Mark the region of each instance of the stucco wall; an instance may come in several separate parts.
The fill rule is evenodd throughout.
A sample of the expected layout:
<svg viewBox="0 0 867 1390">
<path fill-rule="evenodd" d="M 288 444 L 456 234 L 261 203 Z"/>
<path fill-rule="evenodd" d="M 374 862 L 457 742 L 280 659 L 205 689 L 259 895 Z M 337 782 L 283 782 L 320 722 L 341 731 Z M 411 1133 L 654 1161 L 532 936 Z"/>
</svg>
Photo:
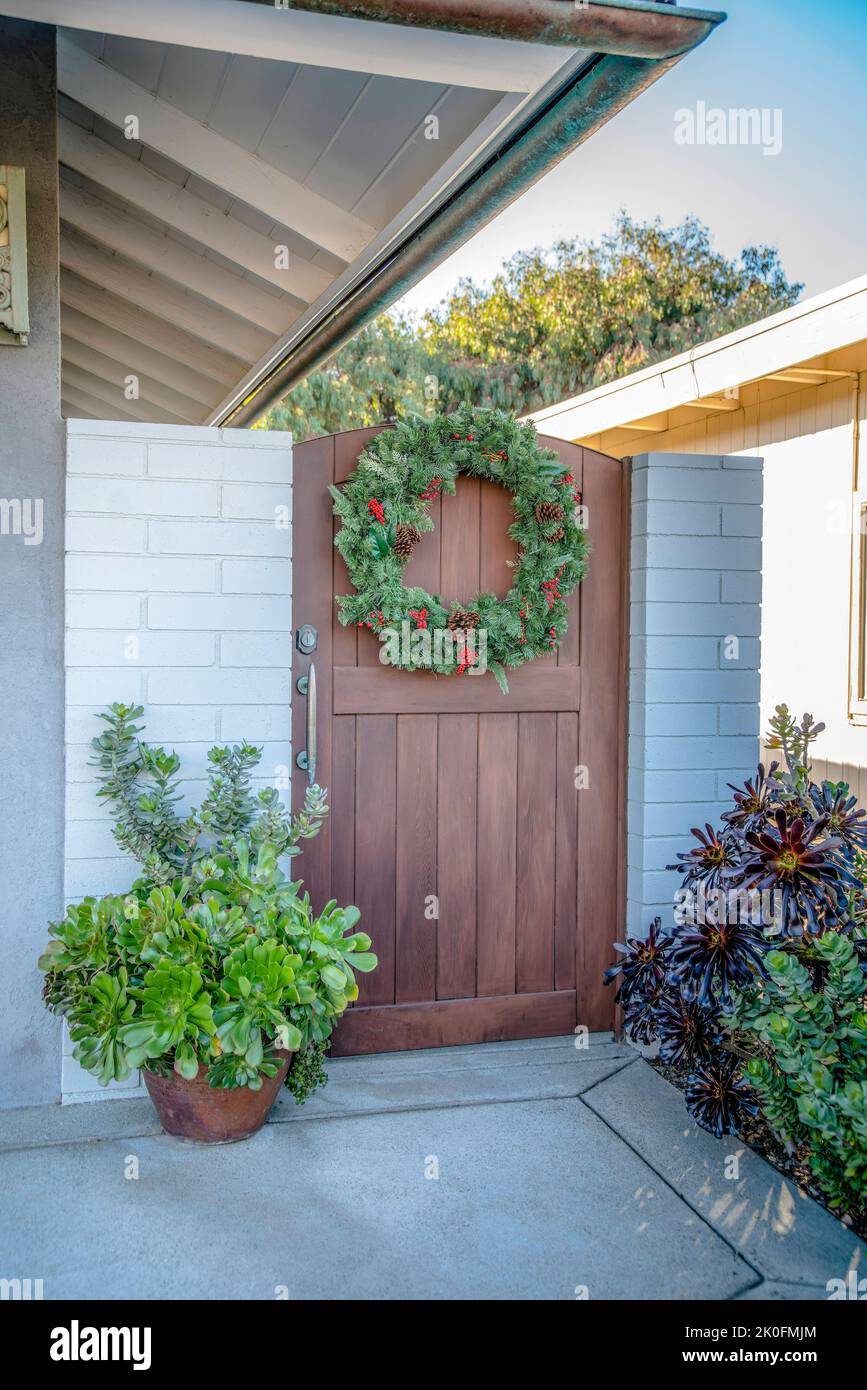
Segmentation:
<svg viewBox="0 0 867 1390">
<path fill-rule="evenodd" d="M 35 963 L 46 937 L 46 924 L 61 908 L 63 841 L 63 499 L 64 441 L 59 402 L 58 225 L 54 28 L 0 18 L 0 162 L 25 167 L 31 335 L 28 346 L 0 345 L 0 499 L 27 504 L 34 522 L 41 512 L 41 525 L 32 531 L 33 544 L 5 524 L 0 539 L 0 860 L 0 982 L 0 1106 L 25 1105 L 58 1100 L 60 1091 L 59 1025 L 41 1006 L 41 976 Z"/>
<path fill-rule="evenodd" d="M 288 800 L 291 688 L 291 440 L 288 434 L 70 420 L 68 446 L 66 603 L 66 901 L 126 889 L 138 873 L 134 862 L 118 852 L 106 807 L 98 802 L 88 740 L 101 731 L 97 710 L 114 701 L 144 704 L 146 739 L 176 749 L 185 775 L 183 809 L 203 799 L 209 747 L 248 739 L 264 749 L 257 786 L 277 785 Z M 71 1058 L 66 1042 L 62 1089 L 66 1100 L 105 1096 Z M 137 1087 L 134 1077 L 118 1091 Z"/>
</svg>

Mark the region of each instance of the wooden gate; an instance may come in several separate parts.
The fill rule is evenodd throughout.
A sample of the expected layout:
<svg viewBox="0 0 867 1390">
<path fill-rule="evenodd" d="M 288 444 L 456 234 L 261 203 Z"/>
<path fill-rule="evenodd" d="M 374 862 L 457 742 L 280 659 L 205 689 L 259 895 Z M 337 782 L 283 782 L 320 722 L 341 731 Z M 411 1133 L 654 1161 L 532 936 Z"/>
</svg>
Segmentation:
<svg viewBox="0 0 867 1390">
<path fill-rule="evenodd" d="M 306 698 L 294 686 L 313 660 L 317 679 L 317 782 L 328 788 L 331 814 L 319 838 L 305 843 L 299 868 L 317 908 L 330 898 L 357 904 L 380 961 L 377 971 L 360 979 L 360 997 L 335 1030 L 335 1054 L 364 1053 L 566 1033 L 584 1023 L 591 1031 L 612 1027 L 614 1000 L 600 979 L 624 920 L 625 802 L 625 629 L 628 500 L 624 464 L 596 452 L 543 437 L 581 482 L 592 548 L 588 576 L 571 597 L 569 630 L 559 651 L 509 673 L 510 694 L 503 696 L 492 676 L 442 677 L 387 668 L 379 662 L 380 645 L 370 631 L 340 627 L 334 596 L 351 590 L 346 569 L 332 542 L 335 530 L 328 484 L 345 480 L 376 429 L 363 429 L 309 441 L 294 451 L 293 624 L 317 629 L 316 652 L 293 655 L 293 746 L 305 747 Z M 480 588 L 506 594 L 515 547 L 506 534 L 512 519 L 510 496 L 491 482 L 461 477 L 454 497 L 438 498 L 431 510 L 436 530 L 423 536 L 406 569 L 407 582 L 467 602 Z M 294 771 L 293 805 L 301 802 L 307 778 Z"/>
</svg>

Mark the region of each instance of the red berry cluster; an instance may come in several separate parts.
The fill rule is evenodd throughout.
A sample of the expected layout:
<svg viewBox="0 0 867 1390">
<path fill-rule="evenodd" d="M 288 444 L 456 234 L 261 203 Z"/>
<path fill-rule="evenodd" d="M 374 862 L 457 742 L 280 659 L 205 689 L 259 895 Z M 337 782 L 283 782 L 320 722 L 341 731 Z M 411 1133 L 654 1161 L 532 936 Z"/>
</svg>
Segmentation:
<svg viewBox="0 0 867 1390">
<path fill-rule="evenodd" d="M 478 661 L 478 656 L 465 645 L 458 656 L 457 674 L 463 674 L 472 666 L 476 665 Z"/>
<path fill-rule="evenodd" d="M 551 626 L 549 629 L 549 634 L 550 638 L 548 645 L 553 648 L 557 646 L 557 635 L 555 626 Z"/>
<path fill-rule="evenodd" d="M 525 621 L 527 614 L 527 599 L 522 595 L 521 600 L 522 607 L 519 610 L 519 615 L 521 622 L 521 635 L 518 640 L 520 644 L 527 644 L 527 639 L 525 633 Z"/>
<path fill-rule="evenodd" d="M 368 501 L 367 508 L 377 524 L 385 525 L 386 520 L 384 510 L 382 504 L 376 498 L 372 498 Z"/>
<path fill-rule="evenodd" d="M 420 500 L 430 500 L 437 495 L 442 484 L 442 477 L 434 477 L 431 481 L 426 489 L 420 495 Z"/>
<path fill-rule="evenodd" d="M 575 505 L 580 505 L 582 501 L 582 495 L 580 487 L 575 482 L 574 475 L 570 471 L 558 481 L 563 485 L 572 487 L 573 499 Z"/>
<path fill-rule="evenodd" d="M 545 596 L 548 609 L 553 608 L 556 600 L 562 597 L 559 588 L 559 581 L 565 569 L 565 563 L 558 570 L 556 575 L 551 579 L 542 583 L 540 587 Z"/>
<path fill-rule="evenodd" d="M 498 460 L 507 461 L 507 455 L 506 451 L 502 450 L 495 453 L 489 453 L 485 455 L 488 462 L 493 464 Z"/>
<path fill-rule="evenodd" d="M 419 610 L 409 610 L 409 616 L 415 619 L 417 624 L 417 630 L 426 630 L 428 625 L 428 611 L 426 607 Z"/>
<path fill-rule="evenodd" d="M 470 434 L 464 437 L 466 442 L 474 442 L 474 435 Z M 459 434 L 453 432 L 452 439 L 459 442 L 462 438 Z"/>
<path fill-rule="evenodd" d="M 384 620 L 384 614 L 380 611 L 374 611 L 369 614 L 367 619 L 357 623 L 357 628 L 366 627 L 372 631 L 382 627 Z"/>
</svg>

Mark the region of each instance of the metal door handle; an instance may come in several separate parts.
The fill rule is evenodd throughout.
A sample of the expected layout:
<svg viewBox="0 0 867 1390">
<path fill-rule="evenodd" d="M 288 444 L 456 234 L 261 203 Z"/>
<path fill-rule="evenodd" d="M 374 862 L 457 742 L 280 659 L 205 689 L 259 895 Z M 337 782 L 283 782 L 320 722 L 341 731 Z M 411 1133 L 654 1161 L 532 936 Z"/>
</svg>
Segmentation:
<svg viewBox="0 0 867 1390">
<path fill-rule="evenodd" d="M 307 674 L 298 680 L 297 685 L 298 691 L 306 696 L 306 749 L 299 752 L 296 757 L 296 765 L 307 772 L 308 783 L 312 785 L 315 780 L 317 757 L 317 724 L 316 679 L 315 666 L 311 661 Z"/>
</svg>

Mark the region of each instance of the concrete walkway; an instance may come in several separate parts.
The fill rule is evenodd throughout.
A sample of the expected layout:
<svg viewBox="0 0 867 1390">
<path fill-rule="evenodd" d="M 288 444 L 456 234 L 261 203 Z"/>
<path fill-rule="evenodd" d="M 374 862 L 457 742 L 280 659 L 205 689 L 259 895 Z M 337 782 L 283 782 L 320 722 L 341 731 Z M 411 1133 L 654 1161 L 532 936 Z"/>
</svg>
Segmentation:
<svg viewBox="0 0 867 1390">
<path fill-rule="evenodd" d="M 571 1037 L 333 1061 L 328 1088 L 301 1109 L 285 1090 L 266 1129 L 245 1144 L 213 1148 L 186 1145 L 162 1135 L 148 1100 L 0 1112 L 0 1277 L 43 1279 L 45 1298 L 396 1299 L 825 1299 L 827 1280 L 867 1274 L 867 1248 L 741 1143 L 715 1140 L 689 1124 L 680 1095 L 631 1050 L 599 1034 L 581 1051 Z"/>
</svg>

